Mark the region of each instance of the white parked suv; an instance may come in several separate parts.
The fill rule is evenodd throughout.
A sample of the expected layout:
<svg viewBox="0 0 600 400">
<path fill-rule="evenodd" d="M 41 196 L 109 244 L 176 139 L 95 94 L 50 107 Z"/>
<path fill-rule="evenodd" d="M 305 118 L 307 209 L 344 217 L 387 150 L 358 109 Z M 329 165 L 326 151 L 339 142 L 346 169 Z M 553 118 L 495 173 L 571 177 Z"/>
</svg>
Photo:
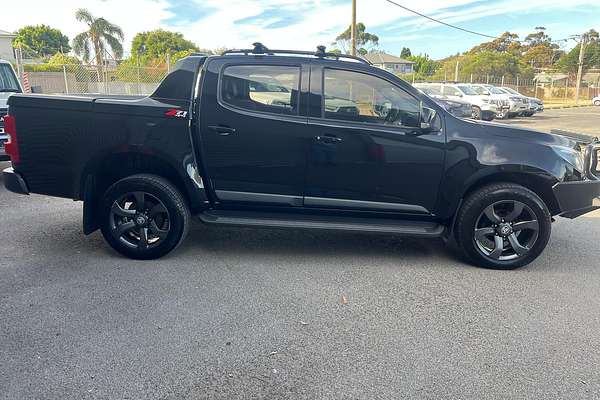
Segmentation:
<svg viewBox="0 0 600 400">
<path fill-rule="evenodd" d="M 23 92 L 14 70 L 9 62 L 0 59 L 0 161 L 5 161 L 9 159 L 5 152 L 4 143 L 8 140 L 8 136 L 4 132 L 4 117 L 7 113 L 7 101 L 9 96 L 14 93 L 18 93 Z"/>
<path fill-rule="evenodd" d="M 530 112 L 523 115 L 530 116 L 535 113 L 544 112 L 544 103 L 541 99 L 524 95 L 513 89 L 509 87 L 501 87 L 502 90 L 511 94 L 523 97 L 529 100 L 529 106 Z"/>
<path fill-rule="evenodd" d="M 502 101 L 497 99 L 493 99 L 489 96 L 481 95 L 476 92 L 468 85 L 464 84 L 442 83 L 417 83 L 413 85 L 417 88 L 432 89 L 451 100 L 462 100 L 471 104 L 472 108 L 472 118 L 490 121 L 494 119 L 497 113 L 502 112 Z"/>
<path fill-rule="evenodd" d="M 598 96 L 592 99 L 592 104 L 597 105 L 595 106 L 600 106 L 600 96 Z"/>
<path fill-rule="evenodd" d="M 487 95 L 493 98 L 497 98 L 508 102 L 508 109 L 503 111 L 497 118 L 510 118 L 527 112 L 529 108 L 529 100 L 522 96 L 510 94 L 492 85 L 484 84 L 470 84 L 477 93 L 484 95 Z"/>
</svg>

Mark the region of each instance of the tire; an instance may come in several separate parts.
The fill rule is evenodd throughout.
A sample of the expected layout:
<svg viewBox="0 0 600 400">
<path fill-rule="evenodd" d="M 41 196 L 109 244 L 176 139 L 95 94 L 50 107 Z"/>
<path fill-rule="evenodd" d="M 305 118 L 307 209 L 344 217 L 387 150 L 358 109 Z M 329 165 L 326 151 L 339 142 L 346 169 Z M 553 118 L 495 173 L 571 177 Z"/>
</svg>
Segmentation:
<svg viewBox="0 0 600 400">
<path fill-rule="evenodd" d="M 596 100 L 595 102 L 594 100 L 594 105 L 596 106 L 600 106 L 600 100 Z"/>
<path fill-rule="evenodd" d="M 496 118 L 502 120 L 507 119 L 509 118 L 509 114 L 506 112 L 500 112 L 496 114 Z"/>
<path fill-rule="evenodd" d="M 489 112 L 489 111 L 487 112 L 482 112 L 482 114 L 481 119 L 488 122 L 491 121 L 492 121 L 496 118 L 496 114 L 493 112 Z"/>
<path fill-rule="evenodd" d="M 139 174 L 130 176 L 120 180 L 107 189 L 102 199 L 99 212 L 101 231 L 105 239 L 114 250 L 130 258 L 146 260 L 160 258 L 177 248 L 183 241 L 188 231 L 190 220 L 190 211 L 184 198 L 177 188 L 164 178 L 158 176 L 146 174 Z"/>
<path fill-rule="evenodd" d="M 551 232 L 551 215 L 545 203 L 532 191 L 522 186 L 511 183 L 496 183 L 480 188 L 469 196 L 464 202 L 457 217 L 456 234 L 457 246 L 465 257 L 475 265 L 486 268 L 506 270 L 518 268 L 529 264 L 541 254 L 547 245 Z"/>
<path fill-rule="evenodd" d="M 472 119 L 479 120 L 483 119 L 482 118 L 482 113 L 480 108 L 475 106 L 473 106 L 472 109 Z"/>
</svg>

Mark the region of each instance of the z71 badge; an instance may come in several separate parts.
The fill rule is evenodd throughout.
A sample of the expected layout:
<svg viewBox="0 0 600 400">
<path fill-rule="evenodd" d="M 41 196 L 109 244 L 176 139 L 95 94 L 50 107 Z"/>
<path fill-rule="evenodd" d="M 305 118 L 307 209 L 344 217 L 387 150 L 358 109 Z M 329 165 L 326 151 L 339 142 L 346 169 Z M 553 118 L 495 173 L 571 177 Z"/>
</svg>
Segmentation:
<svg viewBox="0 0 600 400">
<path fill-rule="evenodd" d="M 180 118 L 186 118 L 188 114 L 188 111 L 173 109 L 169 109 L 165 114 L 165 116 Z"/>
</svg>

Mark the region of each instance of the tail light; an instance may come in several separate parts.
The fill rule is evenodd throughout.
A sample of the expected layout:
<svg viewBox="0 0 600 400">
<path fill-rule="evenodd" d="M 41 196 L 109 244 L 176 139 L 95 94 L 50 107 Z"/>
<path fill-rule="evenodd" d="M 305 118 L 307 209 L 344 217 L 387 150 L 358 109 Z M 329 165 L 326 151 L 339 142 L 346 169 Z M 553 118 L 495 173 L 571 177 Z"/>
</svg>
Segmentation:
<svg viewBox="0 0 600 400">
<path fill-rule="evenodd" d="M 6 154 L 8 155 L 13 163 L 19 162 L 20 157 L 19 152 L 16 127 L 15 117 L 7 114 L 4 118 L 4 128 L 5 132 L 8 136 L 8 141 L 4 144 Z"/>
</svg>

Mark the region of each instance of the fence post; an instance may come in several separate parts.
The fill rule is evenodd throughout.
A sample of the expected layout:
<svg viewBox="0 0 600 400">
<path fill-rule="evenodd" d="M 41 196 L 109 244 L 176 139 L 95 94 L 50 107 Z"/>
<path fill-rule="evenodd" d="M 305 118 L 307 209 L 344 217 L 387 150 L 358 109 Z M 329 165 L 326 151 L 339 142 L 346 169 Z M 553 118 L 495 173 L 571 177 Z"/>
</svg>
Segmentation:
<svg viewBox="0 0 600 400">
<path fill-rule="evenodd" d="M 505 78 L 504 74 L 501 79 L 501 86 L 504 87 Z"/>
<path fill-rule="evenodd" d="M 489 84 L 489 75 L 487 75 L 486 78 L 486 84 Z"/>
<path fill-rule="evenodd" d="M 171 71 L 170 64 L 170 52 L 167 52 L 166 56 L 167 72 L 168 73 L 172 72 Z M 414 80 L 413 78 L 413 82 L 414 84 Z"/>
<path fill-rule="evenodd" d="M 517 75 L 516 78 L 516 90 L 518 93 L 519 89 L 519 75 Z"/>
<path fill-rule="evenodd" d="M 566 78 L 565 83 L 565 89 L 564 100 L 566 101 L 568 94 L 568 82 L 569 82 L 568 78 Z"/>
<path fill-rule="evenodd" d="M 138 55 L 137 66 L 137 83 L 138 95 L 142 94 L 141 93 L 141 89 L 140 74 L 140 68 L 139 57 Z"/>
<path fill-rule="evenodd" d="M 63 65 L 63 72 L 65 87 L 66 94 L 69 94 L 68 80 L 67 78 L 66 65 Z"/>
<path fill-rule="evenodd" d="M 470 74 L 470 83 L 473 83 L 473 74 Z"/>
</svg>

